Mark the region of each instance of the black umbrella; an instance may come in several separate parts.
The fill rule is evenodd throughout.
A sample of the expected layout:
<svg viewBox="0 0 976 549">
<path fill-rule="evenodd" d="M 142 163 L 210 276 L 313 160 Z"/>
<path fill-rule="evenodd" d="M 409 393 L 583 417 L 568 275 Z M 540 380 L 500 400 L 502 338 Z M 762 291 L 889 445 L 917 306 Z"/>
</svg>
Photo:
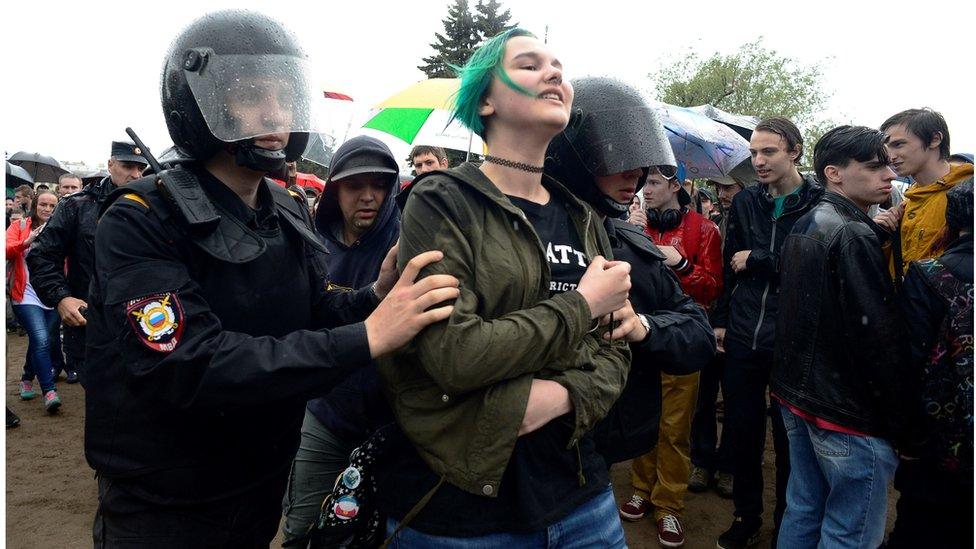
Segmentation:
<svg viewBox="0 0 976 549">
<path fill-rule="evenodd" d="M 29 173 L 24 169 L 7 161 L 6 164 L 6 188 L 15 188 L 21 185 L 26 184 L 33 187 L 34 180 Z"/>
<path fill-rule="evenodd" d="M 728 126 L 748 141 L 751 137 L 753 130 L 760 121 L 759 117 L 729 113 L 711 105 L 706 104 L 694 107 L 690 107 L 690 110 L 695 111 L 711 119 Z"/>
<path fill-rule="evenodd" d="M 109 172 L 106 170 L 97 170 L 81 175 L 83 186 L 87 186 L 93 183 L 97 183 L 106 177 L 109 176 Z"/>
<path fill-rule="evenodd" d="M 8 161 L 25 169 L 31 176 L 35 182 L 43 182 L 56 183 L 61 174 L 68 173 L 57 160 L 52 157 L 47 156 L 36 153 L 31 153 L 20 151 L 9 157 Z"/>
</svg>

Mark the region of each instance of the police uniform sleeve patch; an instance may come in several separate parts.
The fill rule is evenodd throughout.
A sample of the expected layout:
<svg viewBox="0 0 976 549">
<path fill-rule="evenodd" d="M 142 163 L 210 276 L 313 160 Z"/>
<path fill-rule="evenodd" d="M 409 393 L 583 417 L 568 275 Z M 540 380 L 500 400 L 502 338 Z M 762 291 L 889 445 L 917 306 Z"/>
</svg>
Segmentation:
<svg viewBox="0 0 976 549">
<path fill-rule="evenodd" d="M 181 339 L 185 323 L 183 308 L 175 293 L 164 293 L 149 296 L 129 301 L 126 305 L 126 315 L 133 331 L 139 340 L 146 346 L 154 351 L 167 353 L 173 351 Z"/>
</svg>

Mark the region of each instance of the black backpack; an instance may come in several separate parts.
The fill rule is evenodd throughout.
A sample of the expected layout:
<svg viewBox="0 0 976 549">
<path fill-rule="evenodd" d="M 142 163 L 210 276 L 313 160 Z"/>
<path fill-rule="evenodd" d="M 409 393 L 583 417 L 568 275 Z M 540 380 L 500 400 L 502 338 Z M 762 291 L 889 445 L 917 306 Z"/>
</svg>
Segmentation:
<svg viewBox="0 0 976 549">
<path fill-rule="evenodd" d="M 973 308 L 974 288 L 972 283 L 966 283 L 955 277 L 947 267 L 935 258 L 916 262 L 928 285 L 944 303 L 947 312 L 922 371 L 922 399 L 924 419 L 924 428 L 927 438 L 924 448 L 924 457 L 934 461 L 942 469 L 951 473 L 972 475 L 973 469 L 973 383 L 974 339 Z"/>
</svg>

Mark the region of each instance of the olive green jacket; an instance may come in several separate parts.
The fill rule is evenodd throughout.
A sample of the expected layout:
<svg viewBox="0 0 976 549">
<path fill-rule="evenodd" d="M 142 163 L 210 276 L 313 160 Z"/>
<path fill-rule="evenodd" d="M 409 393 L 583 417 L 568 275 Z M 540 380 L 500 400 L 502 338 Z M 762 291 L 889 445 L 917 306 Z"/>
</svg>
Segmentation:
<svg viewBox="0 0 976 549">
<path fill-rule="evenodd" d="M 420 277 L 444 272 L 458 277 L 460 293 L 450 318 L 426 328 L 402 351 L 377 363 L 398 422 L 427 464 L 443 479 L 470 493 L 494 497 L 513 450 L 526 407 L 532 378 L 553 379 L 567 388 L 572 402 L 575 427 L 566 448 L 576 445 L 580 437 L 608 412 L 625 384 L 630 362 L 629 348 L 621 341 L 611 343 L 601 340 L 605 330 L 591 332 L 590 310 L 582 295 L 574 290 L 549 297 L 550 269 L 542 243 L 523 213 L 472 163 L 451 170 L 430 174 L 415 182 L 403 212 L 399 249 L 399 270 L 414 256 L 429 250 L 442 250 L 445 258 L 422 271 Z M 600 255 L 611 259 L 611 246 L 596 213 L 550 178 L 544 182 L 550 192 L 563 198 L 589 258 Z"/>
</svg>

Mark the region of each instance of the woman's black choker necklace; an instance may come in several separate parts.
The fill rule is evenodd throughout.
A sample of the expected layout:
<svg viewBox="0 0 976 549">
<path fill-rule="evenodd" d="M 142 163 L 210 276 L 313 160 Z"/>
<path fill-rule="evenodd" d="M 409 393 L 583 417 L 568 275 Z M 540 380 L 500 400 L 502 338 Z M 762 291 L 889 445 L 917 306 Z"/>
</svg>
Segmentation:
<svg viewBox="0 0 976 549">
<path fill-rule="evenodd" d="M 544 166 L 535 166 L 528 164 L 509 160 L 489 155 L 484 156 L 485 162 L 488 162 L 507 167 L 524 171 L 531 173 L 544 173 Z"/>
</svg>

